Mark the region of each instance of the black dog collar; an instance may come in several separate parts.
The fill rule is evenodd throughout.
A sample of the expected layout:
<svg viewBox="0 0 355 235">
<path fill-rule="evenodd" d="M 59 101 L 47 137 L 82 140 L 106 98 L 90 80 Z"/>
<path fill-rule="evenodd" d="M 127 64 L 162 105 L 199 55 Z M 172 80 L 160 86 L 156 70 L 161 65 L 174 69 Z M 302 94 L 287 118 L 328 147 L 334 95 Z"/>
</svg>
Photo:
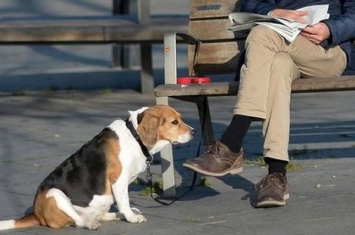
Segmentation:
<svg viewBox="0 0 355 235">
<path fill-rule="evenodd" d="M 126 126 L 130 131 L 133 136 L 139 144 L 141 148 L 142 151 L 146 157 L 148 162 L 151 162 L 153 159 L 152 155 L 149 152 L 147 148 L 143 143 L 141 140 L 139 135 L 133 126 L 133 123 L 127 119 L 126 120 Z"/>
</svg>

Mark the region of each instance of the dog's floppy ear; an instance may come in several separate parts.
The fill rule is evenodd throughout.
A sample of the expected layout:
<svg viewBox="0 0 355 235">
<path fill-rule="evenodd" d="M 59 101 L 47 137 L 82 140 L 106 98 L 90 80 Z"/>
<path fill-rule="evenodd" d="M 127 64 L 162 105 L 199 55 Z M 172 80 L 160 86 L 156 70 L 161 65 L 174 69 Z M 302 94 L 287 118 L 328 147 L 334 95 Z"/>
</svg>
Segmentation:
<svg viewBox="0 0 355 235">
<path fill-rule="evenodd" d="M 157 116 L 152 114 L 151 112 L 146 112 L 146 111 L 138 115 L 137 119 L 138 123 L 138 131 L 142 141 L 145 146 L 150 147 L 154 146 L 158 139 L 158 129 L 159 121 Z"/>
</svg>

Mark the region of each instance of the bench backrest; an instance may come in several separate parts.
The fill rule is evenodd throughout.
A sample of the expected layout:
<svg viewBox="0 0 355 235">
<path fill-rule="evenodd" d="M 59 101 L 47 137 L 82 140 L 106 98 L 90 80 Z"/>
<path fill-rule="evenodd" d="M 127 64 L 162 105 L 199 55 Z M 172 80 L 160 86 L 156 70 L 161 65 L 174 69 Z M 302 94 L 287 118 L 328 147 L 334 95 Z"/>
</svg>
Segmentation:
<svg viewBox="0 0 355 235">
<path fill-rule="evenodd" d="M 202 41 L 196 58 L 194 61 L 195 53 L 195 46 L 189 45 L 188 53 L 190 74 L 197 75 L 205 75 L 218 74 L 235 73 L 239 62 L 240 49 L 244 47 L 244 41 L 246 37 L 246 33 L 236 33 L 226 29 L 230 24 L 228 17 L 229 13 L 240 10 L 241 1 L 235 0 L 191 0 L 189 29 L 189 33 Z"/>
</svg>

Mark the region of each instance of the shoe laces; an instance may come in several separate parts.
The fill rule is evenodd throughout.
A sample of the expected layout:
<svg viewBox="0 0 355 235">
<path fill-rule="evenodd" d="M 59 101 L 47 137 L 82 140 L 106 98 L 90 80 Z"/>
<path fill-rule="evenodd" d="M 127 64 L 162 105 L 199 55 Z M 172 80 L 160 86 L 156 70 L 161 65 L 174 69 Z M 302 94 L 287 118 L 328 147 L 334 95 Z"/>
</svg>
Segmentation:
<svg viewBox="0 0 355 235">
<path fill-rule="evenodd" d="M 264 186 L 270 185 L 274 185 L 275 186 L 280 187 L 285 180 L 285 176 L 284 176 L 280 173 L 274 173 L 267 175 L 263 183 Z"/>
<path fill-rule="evenodd" d="M 220 151 L 220 147 L 221 147 L 219 143 L 220 142 L 215 142 L 214 144 L 207 146 L 207 150 L 206 151 L 210 153 L 213 157 L 213 158 L 217 159 L 218 158 L 218 154 Z"/>
</svg>

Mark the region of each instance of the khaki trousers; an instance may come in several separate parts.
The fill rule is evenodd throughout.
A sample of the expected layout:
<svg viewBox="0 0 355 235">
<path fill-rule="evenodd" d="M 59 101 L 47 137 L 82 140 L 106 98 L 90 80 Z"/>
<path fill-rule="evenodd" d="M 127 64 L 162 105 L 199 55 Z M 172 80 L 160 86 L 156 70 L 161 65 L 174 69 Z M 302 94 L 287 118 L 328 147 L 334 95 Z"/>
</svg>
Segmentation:
<svg viewBox="0 0 355 235">
<path fill-rule="evenodd" d="M 234 113 L 257 118 L 263 121 L 262 129 L 264 140 L 264 156 L 285 161 L 289 161 L 288 150 L 290 126 L 290 103 L 291 85 L 292 81 L 300 77 L 308 77 L 315 76 L 319 77 L 340 76 L 346 67 L 346 55 L 342 49 L 338 46 L 329 49 L 325 49 L 312 43 L 302 36 L 298 36 L 292 43 L 287 42 L 284 38 L 265 26 L 256 26 L 251 31 L 246 41 L 246 55 L 245 62 L 241 69 L 240 86 Z"/>
</svg>

